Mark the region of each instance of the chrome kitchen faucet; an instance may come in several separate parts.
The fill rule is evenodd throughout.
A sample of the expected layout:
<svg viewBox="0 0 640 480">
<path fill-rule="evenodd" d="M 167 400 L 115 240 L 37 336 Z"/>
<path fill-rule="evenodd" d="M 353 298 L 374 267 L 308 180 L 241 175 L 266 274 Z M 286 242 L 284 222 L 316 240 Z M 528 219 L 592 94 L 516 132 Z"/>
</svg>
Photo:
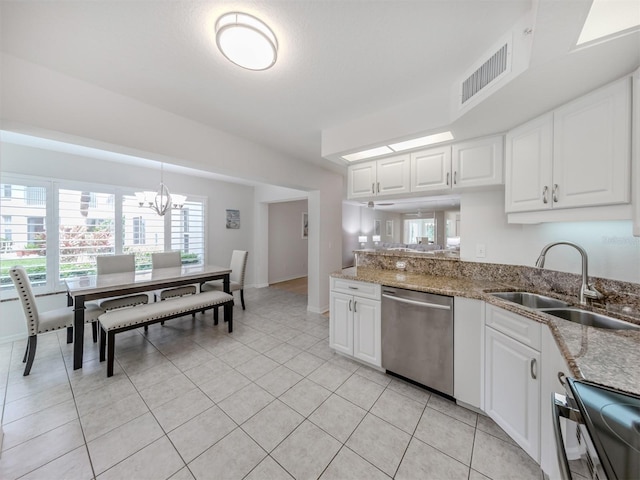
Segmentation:
<svg viewBox="0 0 640 480">
<path fill-rule="evenodd" d="M 587 252 L 580 246 L 574 243 L 565 241 L 560 241 L 547 244 L 542 250 L 535 264 L 536 268 L 544 268 L 545 256 L 549 249 L 557 245 L 566 245 L 571 246 L 578 250 L 582 258 L 582 283 L 579 294 L 579 300 L 580 304 L 585 305 L 587 304 L 587 299 L 592 300 L 603 299 L 603 294 L 593 287 L 588 282 L 588 259 Z"/>
</svg>

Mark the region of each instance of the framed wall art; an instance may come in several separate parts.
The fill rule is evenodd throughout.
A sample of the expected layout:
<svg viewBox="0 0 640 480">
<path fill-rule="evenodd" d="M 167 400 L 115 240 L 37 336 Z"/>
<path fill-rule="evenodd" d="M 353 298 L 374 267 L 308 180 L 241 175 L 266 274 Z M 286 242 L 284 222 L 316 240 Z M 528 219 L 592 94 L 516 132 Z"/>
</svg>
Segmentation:
<svg viewBox="0 0 640 480">
<path fill-rule="evenodd" d="M 308 236 L 308 214 L 309 213 L 306 212 L 302 213 L 302 238 L 307 240 Z"/>
<path fill-rule="evenodd" d="M 240 211 L 236 210 L 226 209 L 226 229 L 240 229 Z"/>
</svg>

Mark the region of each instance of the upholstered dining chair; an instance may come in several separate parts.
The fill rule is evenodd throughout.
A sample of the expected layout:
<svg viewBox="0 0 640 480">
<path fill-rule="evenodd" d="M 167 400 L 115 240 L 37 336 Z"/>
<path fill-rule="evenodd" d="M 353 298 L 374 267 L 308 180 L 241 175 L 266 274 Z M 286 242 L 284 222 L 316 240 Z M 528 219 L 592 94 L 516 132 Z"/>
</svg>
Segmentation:
<svg viewBox="0 0 640 480">
<path fill-rule="evenodd" d="M 74 312 L 72 307 L 66 307 L 43 312 L 39 312 L 27 273 L 22 266 L 14 266 L 9 269 L 9 274 L 15 286 L 22 305 L 26 321 L 28 333 L 28 339 L 23 360 L 26 364 L 23 376 L 29 375 L 35 356 L 37 344 L 37 335 L 67 327 L 67 343 L 71 343 L 73 339 Z M 95 304 L 87 304 L 85 312 L 85 322 L 91 322 L 95 327 L 99 315 L 105 312 Z"/>
<path fill-rule="evenodd" d="M 133 275 L 135 271 L 135 258 L 134 254 L 122 254 L 118 255 L 100 255 L 96 257 L 97 265 L 97 274 L 102 275 L 122 273 L 130 273 Z M 101 300 L 98 305 L 105 311 L 148 303 L 148 294 L 137 294 L 118 297 L 113 297 Z"/>
<path fill-rule="evenodd" d="M 152 253 L 152 269 L 154 270 L 164 268 L 179 268 L 182 266 L 181 253 L 178 251 L 171 251 L 167 252 L 158 252 Z M 191 294 L 196 294 L 196 287 L 193 285 L 187 285 L 174 288 L 163 289 L 159 291 L 160 300 L 164 300 Z"/>
<path fill-rule="evenodd" d="M 245 310 L 244 291 L 244 285 L 248 253 L 247 251 L 234 250 L 232 253 L 230 268 L 232 270 L 230 274 L 230 290 L 232 293 L 239 290 L 241 299 L 242 309 Z M 216 290 L 223 290 L 223 283 L 221 279 L 216 281 L 207 282 L 201 285 L 201 291 Z"/>
</svg>

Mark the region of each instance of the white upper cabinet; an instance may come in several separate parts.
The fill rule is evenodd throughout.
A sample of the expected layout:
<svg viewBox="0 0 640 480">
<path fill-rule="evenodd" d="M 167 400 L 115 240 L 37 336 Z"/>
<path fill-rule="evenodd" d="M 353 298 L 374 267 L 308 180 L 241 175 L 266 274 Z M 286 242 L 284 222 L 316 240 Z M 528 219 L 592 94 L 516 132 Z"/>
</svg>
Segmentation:
<svg viewBox="0 0 640 480">
<path fill-rule="evenodd" d="M 472 187 L 499 185 L 503 183 L 503 136 L 496 136 L 458 143 L 451 146 L 438 147 L 411 153 L 411 192 L 421 192 Z"/>
<path fill-rule="evenodd" d="M 453 174 L 452 183 L 453 187 L 471 187 L 493 185 L 499 185 L 503 183 L 503 136 L 496 136 L 459 143 L 452 146 L 452 166 Z"/>
<path fill-rule="evenodd" d="M 374 161 L 366 162 L 349 166 L 348 171 L 348 198 L 361 198 L 382 195 L 401 194 L 410 192 L 410 164 L 409 155 L 405 154 Z"/>
<path fill-rule="evenodd" d="M 569 207 L 625 203 L 630 201 L 630 185 L 631 107 L 630 84 L 628 78 L 609 85 L 554 111 L 554 159 L 553 178 L 555 193 L 554 202 L 563 207 Z"/>
<path fill-rule="evenodd" d="M 506 212 L 538 211 L 553 208 L 566 208 L 621 204 L 630 202 L 631 91 L 629 77 L 595 91 L 509 132 L 507 136 L 506 161 Z"/>
<path fill-rule="evenodd" d="M 348 171 L 348 198 L 352 198 L 367 197 L 375 195 L 375 185 L 377 180 L 376 169 L 376 162 L 374 161 L 349 166 Z"/>
<path fill-rule="evenodd" d="M 505 168 L 506 184 L 505 192 L 507 212 L 514 212 L 540 210 L 551 208 L 551 182 L 553 155 L 553 115 L 550 113 L 533 120 L 509 132 L 506 137 L 506 164 Z"/>
<path fill-rule="evenodd" d="M 408 193 L 410 190 L 410 159 L 408 154 L 381 159 L 377 161 L 377 176 L 376 195 L 382 195 Z"/>
<path fill-rule="evenodd" d="M 438 147 L 427 150 L 411 153 L 411 191 L 415 192 L 439 190 L 450 188 L 451 184 L 451 145 L 442 147 Z"/>
</svg>

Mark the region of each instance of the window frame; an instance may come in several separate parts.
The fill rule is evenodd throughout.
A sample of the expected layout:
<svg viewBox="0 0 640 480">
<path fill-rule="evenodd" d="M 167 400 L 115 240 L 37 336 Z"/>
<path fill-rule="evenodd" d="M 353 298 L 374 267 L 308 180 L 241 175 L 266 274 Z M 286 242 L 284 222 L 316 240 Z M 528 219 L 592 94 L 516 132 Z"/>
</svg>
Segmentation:
<svg viewBox="0 0 640 480">
<path fill-rule="evenodd" d="M 85 182 L 63 179 L 49 178 L 5 172 L 1 172 L 1 183 L 10 185 L 19 184 L 28 187 L 44 187 L 46 192 L 46 212 L 44 223 L 46 232 L 56 232 L 55 236 L 49 233 L 46 238 L 46 283 L 41 286 L 33 286 L 34 294 L 41 294 L 66 291 L 66 285 L 60 278 L 60 266 L 59 262 L 60 248 L 59 234 L 60 212 L 60 190 L 73 190 L 88 191 L 93 194 L 98 193 L 112 194 L 114 199 L 115 237 L 115 254 L 122 253 L 124 248 L 122 219 L 123 215 L 123 199 L 125 195 L 130 196 L 143 189 L 125 188 L 113 185 Z M 203 244 L 202 263 L 207 264 L 207 257 L 208 199 L 204 196 L 189 194 L 188 198 L 190 202 L 197 202 L 202 204 L 202 226 Z M 166 252 L 171 248 L 173 233 L 171 229 L 172 225 L 172 214 L 182 215 L 178 211 L 169 210 L 164 217 L 163 245 Z M 17 298 L 16 292 L 14 288 L 0 291 L 0 299 Z M 5 256 L 0 251 L 0 260 Z M 2 215 L 8 215 L 3 210 Z"/>
</svg>

